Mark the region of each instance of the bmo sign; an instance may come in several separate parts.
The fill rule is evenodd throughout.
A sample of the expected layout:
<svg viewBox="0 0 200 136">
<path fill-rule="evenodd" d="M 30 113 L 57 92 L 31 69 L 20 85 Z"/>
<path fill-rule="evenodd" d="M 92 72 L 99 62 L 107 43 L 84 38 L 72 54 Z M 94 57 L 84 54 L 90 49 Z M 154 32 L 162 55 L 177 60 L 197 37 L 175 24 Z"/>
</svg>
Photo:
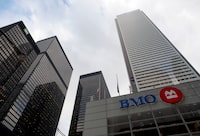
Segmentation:
<svg viewBox="0 0 200 136">
<path fill-rule="evenodd" d="M 167 87 L 163 88 L 160 92 L 160 96 L 161 100 L 163 100 L 165 102 L 173 104 L 180 102 L 182 100 L 183 96 L 182 92 L 178 89 L 174 87 Z"/>
<path fill-rule="evenodd" d="M 157 99 L 156 95 L 152 94 L 150 94 L 143 96 L 139 96 L 138 98 L 134 98 L 124 99 L 119 101 L 120 103 L 120 108 L 127 108 L 131 106 L 138 106 L 152 103 L 156 103 Z M 161 100 L 167 103 L 168 103 L 174 104 L 180 102 L 182 100 L 183 96 L 182 92 L 178 89 L 174 87 L 167 87 L 163 88 L 160 92 L 160 96 Z"/>
<path fill-rule="evenodd" d="M 151 103 L 155 103 L 156 101 L 157 100 L 155 95 L 151 94 L 144 96 L 140 96 L 137 98 L 132 98 L 121 100 L 120 101 L 120 108 L 127 108 L 131 106 L 137 106 L 146 104 Z"/>
</svg>

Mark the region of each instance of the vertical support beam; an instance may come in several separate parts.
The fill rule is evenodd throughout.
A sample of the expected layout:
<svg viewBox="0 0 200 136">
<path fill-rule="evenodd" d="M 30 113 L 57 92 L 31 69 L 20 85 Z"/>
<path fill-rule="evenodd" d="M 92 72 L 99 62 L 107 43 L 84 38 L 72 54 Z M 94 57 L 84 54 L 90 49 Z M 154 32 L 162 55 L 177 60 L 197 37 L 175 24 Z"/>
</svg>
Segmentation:
<svg viewBox="0 0 200 136">
<path fill-rule="evenodd" d="M 127 112 L 129 124 L 131 136 L 135 136 L 132 129 L 133 128 L 130 114 L 129 115 L 129 111 L 127 107 Z"/>
<path fill-rule="evenodd" d="M 177 104 L 175 104 L 176 111 L 177 111 L 183 122 L 190 136 L 192 136 L 192 135 L 189 128 L 186 123 L 178 107 L 177 108 Z"/>
</svg>

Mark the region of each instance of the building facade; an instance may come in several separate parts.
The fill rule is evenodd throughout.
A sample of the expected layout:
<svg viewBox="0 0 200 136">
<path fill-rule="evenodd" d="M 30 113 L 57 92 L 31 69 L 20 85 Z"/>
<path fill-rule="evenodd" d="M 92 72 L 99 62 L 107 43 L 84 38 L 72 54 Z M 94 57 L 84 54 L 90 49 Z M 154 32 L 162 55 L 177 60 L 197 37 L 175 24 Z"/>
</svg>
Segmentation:
<svg viewBox="0 0 200 136">
<path fill-rule="evenodd" d="M 2 105 L 1 110 L 1 118 L 0 129 L 2 134 L 10 136 L 21 135 L 19 136 L 32 135 L 55 135 L 61 111 L 67 91 L 71 75 L 73 69 L 64 52 L 57 38 L 56 37 L 52 37 L 47 39 L 37 42 L 37 45 L 32 39 L 30 43 L 23 43 L 19 46 L 14 46 L 16 49 L 11 50 L 5 43 L 5 48 L 7 48 L 7 52 L 11 52 L 17 50 L 15 54 L 19 53 L 22 56 L 14 56 L 10 61 L 20 58 L 22 64 L 16 66 L 14 71 L 11 75 L 11 77 L 7 77 L 8 81 L 4 83 L 2 81 L 2 89 L 4 89 L 6 95 L 8 93 L 6 89 L 5 83 L 6 83 L 11 80 L 7 85 L 10 86 L 15 83 L 12 89 L 8 90 L 11 92 L 5 100 L 6 102 Z M 17 32 L 15 33 L 11 31 L 10 34 L 6 35 L 6 32 L 15 28 L 15 25 L 24 24 L 20 22 L 13 25 L 3 28 L 3 29 L 7 28 L 2 35 L 8 37 L 5 39 L 10 39 L 15 42 L 20 44 L 23 40 L 19 38 L 25 38 L 27 33 L 31 37 L 24 25 L 24 28 L 19 28 Z M 26 55 L 25 49 L 27 49 L 29 53 L 34 52 L 34 57 L 28 58 L 26 59 L 28 52 Z M 7 66 L 14 67 L 7 59 L 1 63 L 5 64 L 8 63 Z M 20 29 L 23 32 L 19 33 Z M 21 67 L 22 70 L 17 70 Z M 13 38 L 12 40 L 12 36 L 17 38 Z M 10 58 L 9 54 L 7 58 Z M 18 77 L 15 75 L 21 75 Z M 1 95 L 3 91 L 1 89 Z M 25 62 L 28 61 L 29 63 Z"/>
<path fill-rule="evenodd" d="M 23 22 L 17 22 L 17 23 L 1 28 L 0 29 L 0 59 L 1 57 L 0 66 L 0 92 L 1 90 L 0 97 L 0 118 L 2 118 L 4 111 L 4 109 L 7 109 L 7 103 L 9 103 L 10 96 L 15 96 L 19 93 L 17 92 L 12 90 L 17 87 L 20 80 L 32 63 L 36 58 L 39 53 L 39 50 L 28 31 Z"/>
<path fill-rule="evenodd" d="M 163 101 L 161 97 L 160 98 L 160 93 L 163 88 L 158 88 L 133 94 L 126 95 L 93 102 L 89 102 L 86 107 L 85 121 L 84 124 L 83 136 L 89 136 L 87 135 L 96 136 L 200 136 L 200 90 L 199 92 L 200 85 L 200 81 L 191 81 L 193 82 L 179 84 L 179 85 L 172 86 L 182 91 L 183 97 L 180 102 L 174 104 Z"/>
<path fill-rule="evenodd" d="M 105 99 L 108 98 L 110 98 L 110 94 L 109 92 L 102 73 L 101 71 L 93 73 L 92 73 L 80 76 L 80 78 L 77 92 L 75 101 L 74 108 L 72 116 L 70 128 L 69 132 L 69 136 L 82 136 L 84 125 L 85 116 L 86 106 L 87 102 Z"/>
<path fill-rule="evenodd" d="M 146 135 L 155 136 L 200 136 L 200 82 L 199 75 L 195 70 L 164 35 L 159 30 L 143 12 L 139 10 L 117 16 L 116 21 L 118 31 L 121 42 L 122 49 L 126 64 L 132 88 L 136 92 L 132 94 L 87 103 L 84 124 L 83 136 L 93 135 L 94 136 L 148 136 Z"/>
<path fill-rule="evenodd" d="M 142 11 L 138 10 L 131 12 L 127 13 L 117 16 L 116 21 L 117 28 L 121 43 L 123 53 L 130 81 L 133 91 L 138 91 L 138 92 L 156 88 L 178 84 L 192 81 L 199 80 L 199 75 L 195 70 L 180 53 L 173 45 L 164 35 L 153 23 Z"/>
</svg>

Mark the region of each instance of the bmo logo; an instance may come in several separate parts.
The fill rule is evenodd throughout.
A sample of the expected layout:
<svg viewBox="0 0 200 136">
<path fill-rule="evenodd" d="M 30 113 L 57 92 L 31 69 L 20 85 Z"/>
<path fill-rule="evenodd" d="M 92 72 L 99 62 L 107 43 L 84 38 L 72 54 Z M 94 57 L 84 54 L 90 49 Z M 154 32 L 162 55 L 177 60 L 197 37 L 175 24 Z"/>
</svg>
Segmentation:
<svg viewBox="0 0 200 136">
<path fill-rule="evenodd" d="M 183 96 L 182 92 L 178 89 L 174 87 L 167 87 L 163 88 L 160 92 L 160 98 L 164 101 L 168 103 L 174 104 L 180 102 L 182 100 Z"/>
</svg>

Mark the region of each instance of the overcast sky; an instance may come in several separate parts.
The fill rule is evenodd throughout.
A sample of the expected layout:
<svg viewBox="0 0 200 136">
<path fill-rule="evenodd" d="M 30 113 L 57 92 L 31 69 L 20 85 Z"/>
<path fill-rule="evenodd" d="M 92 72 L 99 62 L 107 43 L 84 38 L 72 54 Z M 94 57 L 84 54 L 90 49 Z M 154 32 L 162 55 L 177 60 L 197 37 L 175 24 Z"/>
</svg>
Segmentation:
<svg viewBox="0 0 200 136">
<path fill-rule="evenodd" d="M 79 76 L 85 74 L 101 70 L 107 83 L 111 96 L 117 96 L 116 83 L 116 73 L 118 76 L 120 93 L 125 94 L 129 93 L 129 83 L 125 65 L 116 28 L 114 20 L 117 15 L 130 11 L 138 9 L 143 10 L 146 14 L 168 38 L 193 66 L 200 73 L 200 37 L 200 0 L 0 0 L 0 27 L 22 20 L 27 27 L 35 41 L 41 40 L 55 35 L 57 36 L 64 50 L 74 69 L 65 101 L 59 124 L 59 128 L 66 136 L 68 134 L 72 111 L 78 84 Z"/>
</svg>

